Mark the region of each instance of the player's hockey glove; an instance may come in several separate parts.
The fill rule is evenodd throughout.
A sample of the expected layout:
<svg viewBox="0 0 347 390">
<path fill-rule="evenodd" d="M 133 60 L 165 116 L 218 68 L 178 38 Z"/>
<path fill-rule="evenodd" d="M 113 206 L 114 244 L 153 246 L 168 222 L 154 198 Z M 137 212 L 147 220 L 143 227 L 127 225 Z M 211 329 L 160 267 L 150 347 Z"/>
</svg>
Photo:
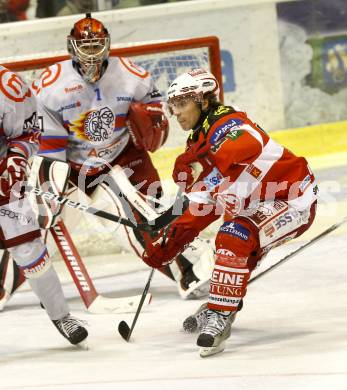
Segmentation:
<svg viewBox="0 0 347 390">
<path fill-rule="evenodd" d="M 174 168 L 172 176 L 176 184 L 180 186 L 183 191 L 192 186 L 196 181 L 200 175 L 203 170 L 202 159 L 206 156 L 208 151 L 210 148 L 209 144 L 201 146 L 202 145 L 194 144 L 182 154 L 178 156 L 175 162 Z"/>
<path fill-rule="evenodd" d="M 128 113 L 127 125 L 134 144 L 137 149 L 143 149 L 147 151 L 154 152 L 162 145 L 163 145 L 167 138 L 169 129 L 168 121 L 164 114 L 161 103 L 150 103 L 146 104 L 138 102 L 135 102 L 130 105 Z"/>
<path fill-rule="evenodd" d="M 19 196 L 21 192 L 21 184 L 26 178 L 26 169 L 28 161 L 23 155 L 16 153 L 9 152 L 6 161 L 6 168 L 3 174 L 0 179 L 0 196 L 9 197 L 11 193 L 16 196 Z"/>
<path fill-rule="evenodd" d="M 143 253 L 142 258 L 145 263 L 151 267 L 155 268 L 159 268 L 173 261 L 175 257 L 182 253 L 185 249 L 195 238 L 199 233 L 197 230 L 189 228 L 180 224 L 174 223 L 162 229 L 157 237 L 152 241 L 146 244 L 145 252 Z"/>
</svg>

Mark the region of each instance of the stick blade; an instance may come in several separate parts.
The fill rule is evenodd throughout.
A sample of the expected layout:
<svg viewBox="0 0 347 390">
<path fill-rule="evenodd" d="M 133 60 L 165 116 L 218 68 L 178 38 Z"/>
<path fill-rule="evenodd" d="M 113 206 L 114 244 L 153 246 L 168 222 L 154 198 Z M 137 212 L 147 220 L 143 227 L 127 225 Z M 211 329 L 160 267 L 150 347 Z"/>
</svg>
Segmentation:
<svg viewBox="0 0 347 390">
<path fill-rule="evenodd" d="M 118 331 L 121 336 L 124 340 L 128 342 L 130 338 L 130 329 L 128 325 L 125 321 L 121 321 L 118 326 Z"/>
</svg>

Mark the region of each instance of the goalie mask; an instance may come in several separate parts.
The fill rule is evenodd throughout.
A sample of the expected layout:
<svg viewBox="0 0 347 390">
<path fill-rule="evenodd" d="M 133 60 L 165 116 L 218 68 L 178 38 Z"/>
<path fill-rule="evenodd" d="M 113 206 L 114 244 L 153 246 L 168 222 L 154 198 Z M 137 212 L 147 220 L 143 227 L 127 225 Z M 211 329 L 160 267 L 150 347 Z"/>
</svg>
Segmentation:
<svg viewBox="0 0 347 390">
<path fill-rule="evenodd" d="M 91 14 L 86 14 L 86 17 L 76 22 L 70 34 L 67 38 L 67 45 L 68 51 L 74 61 L 77 65 L 81 74 L 86 82 L 93 83 L 99 80 L 105 71 L 107 65 L 106 60 L 108 59 L 110 47 L 110 37 L 108 31 L 101 22 L 91 17 Z"/>
<path fill-rule="evenodd" d="M 176 114 L 180 107 L 183 107 L 185 102 L 192 99 L 196 101 L 200 106 L 205 98 L 209 96 L 218 100 L 220 91 L 217 79 L 209 72 L 203 69 L 199 69 L 194 69 L 177 77 L 170 86 L 167 93 L 168 103 L 169 110 L 171 114 Z"/>
</svg>

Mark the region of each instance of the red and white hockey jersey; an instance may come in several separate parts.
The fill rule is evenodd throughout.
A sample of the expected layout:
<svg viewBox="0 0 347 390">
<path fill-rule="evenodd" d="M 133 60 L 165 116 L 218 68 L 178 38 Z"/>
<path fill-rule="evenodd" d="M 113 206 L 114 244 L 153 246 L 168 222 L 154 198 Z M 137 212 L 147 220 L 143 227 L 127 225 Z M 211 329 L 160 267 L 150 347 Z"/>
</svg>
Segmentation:
<svg viewBox="0 0 347 390">
<path fill-rule="evenodd" d="M 256 211 L 259 201 L 271 201 L 275 199 L 285 200 L 290 205 L 299 211 L 309 208 L 316 199 L 317 188 L 314 182 L 314 177 L 305 158 L 297 156 L 273 140 L 258 126 L 250 120 L 244 112 L 234 111 L 232 107 L 220 106 L 205 119 L 201 128 L 191 135 L 188 144 L 186 154 L 193 147 L 203 170 L 198 179 L 191 189 L 191 199 L 201 203 L 209 203 L 216 206 L 217 200 L 221 200 L 234 216 L 246 216 Z M 201 212 L 196 215 L 188 210 L 175 222 L 189 224 L 193 223 L 200 231 L 219 216 L 215 209 L 203 218 Z"/>
<path fill-rule="evenodd" d="M 29 88 L 18 75 L 0 65 L 0 175 L 5 171 L 5 159 L 9 149 L 15 152 L 19 152 L 28 158 L 38 150 L 39 140 L 39 131 L 37 119 L 36 106 L 35 98 Z"/>
<path fill-rule="evenodd" d="M 83 164 L 89 167 L 88 174 L 95 174 L 120 155 L 126 146 L 130 137 L 126 122 L 129 106 L 134 101 L 149 103 L 161 102 L 161 96 L 154 84 L 148 72 L 128 59 L 112 57 L 108 61 L 107 69 L 99 81 L 93 84 L 85 82 L 74 66 L 71 60 L 64 61 L 51 66 L 42 73 L 39 79 L 34 82 L 32 87 L 37 96 L 39 117 L 42 117 L 42 126 L 43 130 L 40 154 L 49 157 L 69 161 L 72 167 L 78 168 Z"/>
</svg>

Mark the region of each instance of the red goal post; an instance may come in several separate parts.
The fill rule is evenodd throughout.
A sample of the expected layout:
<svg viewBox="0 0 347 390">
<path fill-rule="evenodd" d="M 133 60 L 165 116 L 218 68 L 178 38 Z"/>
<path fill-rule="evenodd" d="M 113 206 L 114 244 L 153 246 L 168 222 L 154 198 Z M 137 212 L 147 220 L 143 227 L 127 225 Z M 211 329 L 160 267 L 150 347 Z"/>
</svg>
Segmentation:
<svg viewBox="0 0 347 390">
<path fill-rule="evenodd" d="M 135 44 L 131 46 L 116 48 L 112 48 L 110 52 L 110 56 L 127 57 L 150 72 L 160 91 L 164 93 L 171 82 L 180 74 L 193 68 L 199 67 L 206 68 L 216 77 L 219 82 L 221 91 L 220 96 L 221 101 L 223 101 L 223 91 L 221 61 L 219 41 L 218 37 L 214 36 L 202 37 L 153 43 L 147 43 Z M 71 58 L 67 55 L 60 55 L 58 56 L 40 56 L 36 58 L 18 60 L 1 64 L 4 66 L 19 73 L 24 73 L 24 78 L 31 80 L 39 76 L 41 70 L 53 64 Z"/>
</svg>

